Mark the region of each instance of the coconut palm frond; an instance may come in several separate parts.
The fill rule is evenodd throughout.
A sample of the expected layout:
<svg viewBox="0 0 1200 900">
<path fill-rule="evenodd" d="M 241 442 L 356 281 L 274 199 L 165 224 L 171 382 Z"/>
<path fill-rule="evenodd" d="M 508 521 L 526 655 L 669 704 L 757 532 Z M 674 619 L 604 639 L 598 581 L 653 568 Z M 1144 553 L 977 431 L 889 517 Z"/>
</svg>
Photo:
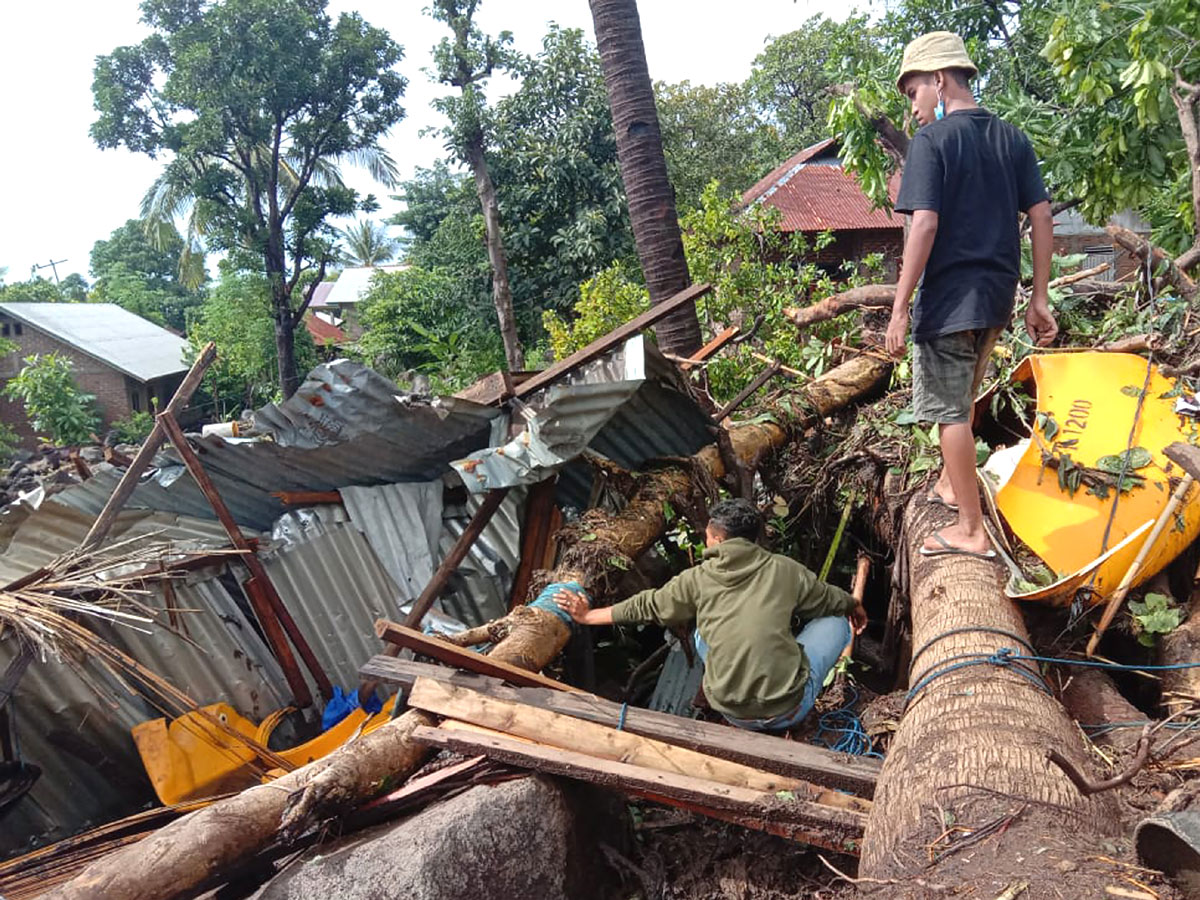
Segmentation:
<svg viewBox="0 0 1200 900">
<path fill-rule="evenodd" d="M 343 154 L 339 159 L 351 165 L 366 169 L 373 178 L 385 187 L 394 188 L 399 182 L 399 170 L 395 160 L 384 150 L 376 145 Z"/>
</svg>

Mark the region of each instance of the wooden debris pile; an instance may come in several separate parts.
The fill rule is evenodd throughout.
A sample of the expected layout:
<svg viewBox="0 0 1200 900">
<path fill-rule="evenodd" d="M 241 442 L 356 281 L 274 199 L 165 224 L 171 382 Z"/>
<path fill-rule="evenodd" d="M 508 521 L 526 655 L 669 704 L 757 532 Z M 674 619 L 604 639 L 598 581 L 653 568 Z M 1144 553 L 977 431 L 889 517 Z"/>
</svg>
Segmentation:
<svg viewBox="0 0 1200 900">
<path fill-rule="evenodd" d="M 684 809 L 845 853 L 857 853 L 878 767 L 873 760 L 847 757 L 810 745 L 622 705 L 578 690 L 508 686 L 498 679 L 453 668 L 380 656 L 363 666 L 363 675 L 408 688 L 408 705 L 443 719 L 437 726 L 419 726 L 412 734 L 417 742 L 469 756 L 480 755 L 521 768 L 582 780 L 654 802 Z"/>
</svg>

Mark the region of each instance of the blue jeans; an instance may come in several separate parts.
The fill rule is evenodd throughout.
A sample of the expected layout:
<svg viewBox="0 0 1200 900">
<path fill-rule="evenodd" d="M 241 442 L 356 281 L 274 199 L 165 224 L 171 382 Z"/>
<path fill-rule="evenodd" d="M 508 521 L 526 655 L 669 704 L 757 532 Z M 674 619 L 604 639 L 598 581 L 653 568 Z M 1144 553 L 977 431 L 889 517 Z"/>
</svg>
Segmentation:
<svg viewBox="0 0 1200 900">
<path fill-rule="evenodd" d="M 799 705 L 794 709 L 769 718 L 742 719 L 722 714 L 727 721 L 738 727 L 750 730 L 768 732 L 785 730 L 799 723 L 811 711 L 827 677 L 851 638 L 851 629 L 847 618 L 832 616 L 809 620 L 795 638 L 804 650 L 809 662 L 809 674 Z M 702 661 L 707 661 L 708 646 L 697 630 L 693 634 L 695 647 Z"/>
</svg>

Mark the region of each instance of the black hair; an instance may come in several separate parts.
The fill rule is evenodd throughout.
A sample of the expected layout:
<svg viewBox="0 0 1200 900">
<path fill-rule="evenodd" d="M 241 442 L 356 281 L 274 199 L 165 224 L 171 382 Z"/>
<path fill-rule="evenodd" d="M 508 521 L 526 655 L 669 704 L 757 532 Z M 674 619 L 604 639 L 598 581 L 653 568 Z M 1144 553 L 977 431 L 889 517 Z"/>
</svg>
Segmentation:
<svg viewBox="0 0 1200 900">
<path fill-rule="evenodd" d="M 958 86 L 965 89 L 969 89 L 970 85 L 970 80 L 973 74 L 969 69 L 963 68 L 946 68 L 947 76 L 957 82 Z"/>
<path fill-rule="evenodd" d="M 722 534 L 725 539 L 742 538 L 752 541 L 757 540 L 762 524 L 761 516 L 757 508 L 751 501 L 744 499 L 728 499 L 716 503 L 709 511 L 709 524 Z"/>
</svg>

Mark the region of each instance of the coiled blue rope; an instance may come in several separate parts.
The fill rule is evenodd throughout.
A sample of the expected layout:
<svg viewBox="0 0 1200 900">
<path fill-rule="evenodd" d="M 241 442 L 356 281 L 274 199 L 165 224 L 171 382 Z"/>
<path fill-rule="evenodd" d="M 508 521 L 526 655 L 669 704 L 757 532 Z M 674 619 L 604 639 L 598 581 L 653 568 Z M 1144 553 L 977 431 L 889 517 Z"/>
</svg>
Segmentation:
<svg viewBox="0 0 1200 900">
<path fill-rule="evenodd" d="M 853 755 L 883 758 L 882 754 L 872 748 L 872 741 L 863 726 L 860 718 L 854 710 L 859 696 L 854 687 L 847 685 L 852 697 L 841 707 L 823 714 L 818 719 L 818 730 L 813 739 L 814 743 L 828 748 L 834 751 Z"/>
</svg>

